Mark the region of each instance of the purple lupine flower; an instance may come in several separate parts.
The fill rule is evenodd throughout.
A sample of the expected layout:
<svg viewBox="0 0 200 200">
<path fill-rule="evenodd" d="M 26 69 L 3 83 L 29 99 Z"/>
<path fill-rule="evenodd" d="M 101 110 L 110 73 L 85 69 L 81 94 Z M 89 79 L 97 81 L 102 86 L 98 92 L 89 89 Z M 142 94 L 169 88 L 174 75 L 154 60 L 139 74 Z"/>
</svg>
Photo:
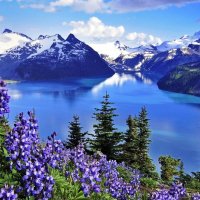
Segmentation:
<svg viewBox="0 0 200 200">
<path fill-rule="evenodd" d="M 195 194 L 192 195 L 192 200 L 200 200 L 200 193 L 197 193 Z"/>
<path fill-rule="evenodd" d="M 17 199 L 17 196 L 19 195 L 15 194 L 14 187 L 12 186 L 8 187 L 10 186 L 6 185 L 4 187 L 0 189 L 0 199 L 5 200 L 13 200 Z"/>
<path fill-rule="evenodd" d="M 37 146 L 39 142 L 38 135 L 38 130 L 37 119 L 36 121 L 32 112 L 28 112 L 29 118 L 28 120 L 25 118 L 23 113 L 20 113 L 18 117 L 17 121 L 14 125 L 13 129 L 8 133 L 7 133 L 5 141 L 5 146 L 8 151 L 9 155 L 9 159 L 11 160 L 11 168 L 14 162 L 14 165 L 15 163 L 17 170 L 21 170 L 25 167 L 25 163 L 38 152 Z"/>
<path fill-rule="evenodd" d="M 64 166 L 69 160 L 69 150 L 65 150 L 63 143 L 62 144 L 61 140 L 57 140 L 55 139 L 56 135 L 55 131 L 48 139 L 45 146 L 42 150 L 42 155 L 41 153 L 40 158 L 43 162 L 48 163 L 49 166 L 53 168 L 55 168 L 62 169 Z"/>
<path fill-rule="evenodd" d="M 84 150 L 84 146 L 82 143 L 75 148 L 70 151 L 72 153 L 71 154 L 70 158 L 75 167 L 75 169 L 70 173 L 71 172 L 66 172 L 67 176 L 70 174 L 74 182 L 78 182 L 77 181 L 81 183 L 81 188 L 85 196 L 89 196 L 92 192 L 98 193 L 101 191 L 100 186 L 100 180 L 101 182 L 99 170 L 100 172 L 99 163 L 99 162 L 91 157 L 85 154 Z"/>
<path fill-rule="evenodd" d="M 21 192 L 28 196 L 32 196 L 38 199 L 42 198 L 43 199 L 47 199 L 51 198 L 51 196 L 53 189 L 54 182 L 53 177 L 49 176 L 47 168 L 47 164 L 45 159 L 41 157 L 42 153 L 39 145 L 38 130 L 38 125 L 34 115 L 32 112 L 28 112 L 29 119 L 26 119 L 22 113 L 19 114 L 17 121 L 14 125 L 14 127 L 7 135 L 5 141 L 5 146 L 9 154 L 10 164 L 11 162 L 11 168 L 15 167 L 21 173 L 22 177 L 22 185 Z M 60 156 L 57 153 L 56 156 Z"/>
<path fill-rule="evenodd" d="M 106 179 L 105 183 L 104 184 L 106 188 L 105 192 L 107 192 L 111 194 L 113 198 L 119 199 L 120 200 L 124 200 L 130 198 L 134 198 L 137 190 L 138 189 L 140 185 L 140 180 L 139 182 L 140 177 L 139 173 L 137 171 L 131 170 L 130 171 L 131 175 L 131 179 L 130 183 L 125 182 L 120 176 L 118 171 L 117 170 L 117 169 L 119 166 L 124 167 L 126 167 L 121 164 L 119 164 L 115 161 L 111 160 L 110 161 L 106 160 L 106 157 L 102 157 L 100 160 L 101 166 L 101 176 L 105 177 Z M 125 168 L 128 170 L 129 170 L 129 168 Z"/>
<path fill-rule="evenodd" d="M 5 115 L 6 114 L 10 112 L 9 107 L 9 102 L 10 96 L 9 96 L 7 91 L 9 91 L 4 87 L 6 87 L 6 83 L 5 85 L 4 81 L 1 80 L 0 83 L 0 118 L 4 117 Z"/>
<path fill-rule="evenodd" d="M 183 186 L 182 183 L 177 184 L 173 183 L 169 191 L 169 194 L 176 199 L 178 199 L 185 196 L 186 194 L 186 190 Z"/>
<path fill-rule="evenodd" d="M 24 184 L 25 189 L 27 194 L 27 196 L 34 196 L 35 198 L 40 197 L 48 199 L 51 198 L 51 194 L 53 190 L 54 181 L 52 176 L 49 176 L 46 170 L 44 165 L 39 162 L 39 161 L 35 159 L 36 160 L 29 161 L 26 163 L 26 167 L 25 174 L 22 179 Z"/>
<path fill-rule="evenodd" d="M 186 191 L 184 187 L 183 187 L 181 183 L 177 184 L 173 183 L 170 189 L 168 190 L 163 188 L 160 190 L 156 191 L 151 194 L 151 198 L 149 199 L 154 200 L 178 200 L 185 196 L 186 195 Z"/>
</svg>

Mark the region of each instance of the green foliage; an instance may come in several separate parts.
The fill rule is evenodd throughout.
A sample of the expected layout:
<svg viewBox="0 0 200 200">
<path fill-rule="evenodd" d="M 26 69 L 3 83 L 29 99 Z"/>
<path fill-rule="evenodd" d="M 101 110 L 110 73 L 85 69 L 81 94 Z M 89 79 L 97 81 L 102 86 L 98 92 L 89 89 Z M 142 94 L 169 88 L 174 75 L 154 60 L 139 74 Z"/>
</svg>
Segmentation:
<svg viewBox="0 0 200 200">
<path fill-rule="evenodd" d="M 139 153 L 138 144 L 138 131 L 139 133 L 138 125 L 138 121 L 137 117 L 132 118 L 132 116 L 129 116 L 127 120 L 127 124 L 128 128 L 127 132 L 126 132 L 124 137 L 123 152 L 123 161 L 128 165 L 136 169 L 140 168 L 139 167 L 137 163 L 138 163 L 138 157 Z"/>
<path fill-rule="evenodd" d="M 184 165 L 182 161 L 180 161 L 179 168 L 179 178 L 178 178 L 180 182 L 184 183 L 184 176 L 185 174 L 184 169 Z"/>
<path fill-rule="evenodd" d="M 0 118 L 0 161 L 1 159 L 0 166 L 0 177 L 1 179 L 4 175 L 5 174 L 9 171 L 10 171 L 9 166 L 9 164 L 6 158 L 8 157 L 8 153 L 6 149 L 4 148 L 4 144 L 6 133 L 7 132 L 10 130 L 8 124 L 7 120 L 3 117 L 4 118 Z"/>
<path fill-rule="evenodd" d="M 151 141 L 150 138 L 149 140 L 150 136 L 149 119 L 147 117 L 147 111 L 145 107 L 144 106 L 141 110 L 140 114 L 139 112 L 138 123 L 138 130 L 139 128 L 138 136 L 138 140 L 137 144 L 138 154 L 137 161 L 139 168 L 138 168 L 145 177 L 159 178 L 156 172 L 155 171 L 155 166 L 149 156 L 149 146 Z"/>
<path fill-rule="evenodd" d="M 87 199 L 90 200 L 115 200 L 110 194 L 103 192 L 99 193 L 94 193 Z"/>
<path fill-rule="evenodd" d="M 84 143 L 85 139 L 85 135 L 88 133 L 82 133 L 81 131 L 82 127 L 80 126 L 79 117 L 75 115 L 73 117 L 73 121 L 69 123 L 69 131 L 68 140 L 63 144 L 68 148 L 73 148 L 77 146 L 78 144 L 83 143 Z"/>
<path fill-rule="evenodd" d="M 109 94 L 108 96 L 107 92 L 105 96 L 103 96 L 103 100 L 101 103 L 101 108 L 95 108 L 96 112 L 94 114 L 94 119 L 95 117 L 97 123 L 93 126 L 94 128 L 94 134 L 89 134 L 93 137 L 90 141 L 91 149 L 93 152 L 100 151 L 107 156 L 108 159 L 117 159 L 118 156 L 121 148 L 120 147 L 119 143 L 121 140 L 121 133 L 117 132 L 115 127 L 114 126 L 114 117 L 117 116 L 113 111 L 117 110 L 110 105 L 114 104 L 109 101 Z"/>
<path fill-rule="evenodd" d="M 184 184 L 186 188 L 193 190 L 193 192 L 200 192 L 200 176 L 199 178 L 200 172 L 192 172 L 190 176 L 190 174 L 186 174 L 184 173 L 181 177 L 180 181 Z"/>
<path fill-rule="evenodd" d="M 120 177 L 122 177 L 126 182 L 130 182 L 131 178 L 131 174 L 130 171 L 129 171 L 126 169 L 120 166 L 120 167 L 117 168 L 118 173 L 119 171 Z"/>
<path fill-rule="evenodd" d="M 181 159 L 177 159 L 170 157 L 172 156 L 160 156 L 159 158 L 159 162 L 161 166 L 161 179 L 166 183 L 171 183 L 173 181 L 174 177 L 174 176 L 179 175 L 178 166 L 179 166 L 181 161 L 179 160 Z"/>
<path fill-rule="evenodd" d="M 141 185 L 147 188 L 152 189 L 156 189 L 157 188 L 159 183 L 157 183 L 159 182 L 151 178 L 144 178 L 146 177 L 142 178 L 141 178 L 140 182 L 141 180 Z"/>
<path fill-rule="evenodd" d="M 149 200 L 149 196 L 147 191 L 143 191 L 141 192 L 137 192 L 135 198 L 133 199 L 130 200 Z"/>
<path fill-rule="evenodd" d="M 3 117 L 4 118 L 0 118 L 0 189 L 2 186 L 3 188 L 5 184 L 7 185 L 11 185 L 15 186 L 19 185 L 20 175 L 17 171 L 13 169 L 11 171 L 10 167 L 10 163 L 7 158 L 8 157 L 8 153 L 4 146 L 5 137 L 7 132 L 10 130 L 7 119 Z"/>
<path fill-rule="evenodd" d="M 200 192 L 200 182 L 199 181 L 194 179 L 193 177 L 190 182 L 189 180 L 189 182 L 185 184 L 186 188 L 189 188 L 195 190 L 196 192 Z"/>
<path fill-rule="evenodd" d="M 13 185 L 16 186 L 20 183 L 15 179 L 15 175 L 17 175 L 15 172 L 13 175 L 13 172 L 9 172 L 11 173 L 6 173 L 2 175 L 4 176 L 1 176 L 0 181 L 0 188 L 4 186 L 5 184 L 9 185 Z"/>
<path fill-rule="evenodd" d="M 55 183 L 53 193 L 53 199 L 62 200 L 86 200 L 83 193 L 80 189 L 80 184 L 76 183 L 73 182 L 71 178 L 72 177 L 66 178 L 59 170 L 55 169 L 49 168 L 50 174 L 54 179 Z"/>
</svg>

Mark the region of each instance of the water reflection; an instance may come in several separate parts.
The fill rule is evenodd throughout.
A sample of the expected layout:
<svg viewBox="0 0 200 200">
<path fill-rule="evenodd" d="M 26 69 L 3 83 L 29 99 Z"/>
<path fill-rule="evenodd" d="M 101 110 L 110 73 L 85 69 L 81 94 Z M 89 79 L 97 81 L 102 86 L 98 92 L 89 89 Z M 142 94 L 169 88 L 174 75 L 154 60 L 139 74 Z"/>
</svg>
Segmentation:
<svg viewBox="0 0 200 200">
<path fill-rule="evenodd" d="M 136 72 L 138 73 L 134 73 L 128 74 L 122 73 L 120 74 L 116 73 L 111 77 L 109 78 L 97 85 L 92 88 L 92 93 L 95 94 L 100 93 L 98 92 L 104 88 L 113 86 L 122 87 L 125 83 L 130 82 L 135 83 L 137 81 L 141 82 L 145 84 L 152 84 L 153 82 L 150 78 L 143 74 Z"/>
<path fill-rule="evenodd" d="M 149 85 L 153 84 L 153 80 L 151 79 L 149 78 L 151 77 L 146 76 L 146 75 L 139 72 L 135 73 L 134 75 L 138 81 L 140 81 L 144 83 L 145 84 L 149 84 Z"/>
<path fill-rule="evenodd" d="M 108 86 L 122 86 L 128 81 L 135 82 L 136 80 L 134 76 L 130 74 L 117 74 L 116 72 L 116 74 L 97 85 L 92 88 L 92 92 L 93 94 L 97 94 L 99 91 Z"/>
<path fill-rule="evenodd" d="M 47 83 L 35 83 L 29 82 L 21 84 L 12 84 L 9 90 L 9 95 L 10 95 L 12 99 L 16 100 L 22 98 L 22 96 L 27 94 L 28 93 L 32 95 L 36 98 L 42 98 L 42 95 L 50 95 L 54 97 L 55 99 L 61 97 L 63 97 L 71 101 L 75 100 L 77 97 L 82 95 L 90 91 L 91 90 L 93 94 L 97 94 L 101 90 L 104 88 L 109 87 L 115 86 L 118 87 L 122 87 L 126 82 L 134 83 L 138 81 L 143 83 L 146 84 L 152 84 L 153 82 L 152 80 L 143 74 L 139 73 L 126 74 L 124 73 L 120 74 L 116 73 L 111 77 L 106 79 L 105 78 L 93 79 L 77 79 L 71 80 L 67 82 L 57 83 L 51 83 L 53 82 Z"/>
<path fill-rule="evenodd" d="M 25 95 L 30 95 L 34 98 L 39 99 L 41 99 L 46 95 L 53 97 L 54 99 L 63 98 L 67 100 L 68 101 L 73 101 L 77 99 L 78 97 L 83 95 L 90 91 L 95 85 L 97 85 L 106 80 L 106 78 L 91 79 L 87 79 L 83 78 L 85 79 L 76 79 L 70 80 L 67 82 L 41 82 L 43 83 L 37 82 L 27 82 L 23 83 L 11 84 L 8 85 L 9 89 L 9 96 L 10 94 L 12 100 L 19 100 Z"/>
<path fill-rule="evenodd" d="M 17 100 L 21 98 L 22 98 L 22 94 L 19 90 L 15 89 L 10 89 L 9 92 L 10 97 L 15 100 Z"/>
</svg>

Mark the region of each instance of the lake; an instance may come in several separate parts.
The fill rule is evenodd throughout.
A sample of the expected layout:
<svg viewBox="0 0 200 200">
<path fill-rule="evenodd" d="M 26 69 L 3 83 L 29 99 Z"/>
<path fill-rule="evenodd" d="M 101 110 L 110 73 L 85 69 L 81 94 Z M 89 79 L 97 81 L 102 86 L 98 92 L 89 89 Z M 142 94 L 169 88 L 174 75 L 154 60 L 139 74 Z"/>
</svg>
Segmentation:
<svg viewBox="0 0 200 200">
<path fill-rule="evenodd" d="M 162 91 L 158 89 L 156 83 L 140 74 L 133 75 L 129 74 L 116 74 L 111 77 L 106 79 L 88 79 L 70 80 L 64 83 L 27 83 L 9 84 L 8 87 L 11 98 L 10 106 L 11 112 L 9 118 L 10 122 L 14 121 L 16 115 L 21 112 L 26 112 L 34 109 L 39 123 L 40 136 L 44 139 L 54 131 L 58 132 L 58 138 L 63 139 L 67 138 L 68 124 L 72 119 L 72 115 L 76 114 L 80 116 L 80 121 L 84 131 L 94 131 L 92 126 L 95 121 L 92 117 L 95 107 L 99 107 L 103 96 L 107 91 L 110 95 L 110 100 L 115 103 L 114 105 L 117 109 L 116 113 L 119 115 L 115 120 L 116 126 L 119 130 L 125 131 L 127 129 L 126 124 L 126 120 L 129 114 L 134 115 L 138 114 L 142 106 L 146 106 L 148 112 L 148 116 L 150 120 L 151 134 L 151 141 L 150 154 L 157 166 L 159 166 L 157 159 L 161 155 L 170 155 L 174 157 L 179 158 L 183 161 L 187 172 L 200 170 L 200 98 L 192 96 Z"/>
</svg>

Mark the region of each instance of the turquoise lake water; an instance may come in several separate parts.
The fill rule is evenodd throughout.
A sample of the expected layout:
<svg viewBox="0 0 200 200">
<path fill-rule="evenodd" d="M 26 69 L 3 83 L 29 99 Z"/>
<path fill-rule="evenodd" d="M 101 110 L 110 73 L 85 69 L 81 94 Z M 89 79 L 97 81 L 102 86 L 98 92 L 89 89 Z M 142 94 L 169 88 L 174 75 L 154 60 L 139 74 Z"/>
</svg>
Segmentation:
<svg viewBox="0 0 200 200">
<path fill-rule="evenodd" d="M 187 172 L 200 170 L 200 98 L 192 96 L 162 91 L 157 88 L 157 86 L 151 79 L 145 78 L 140 74 L 135 75 L 127 74 L 116 74 L 111 77 L 106 79 L 88 79 L 70 80 L 64 83 L 27 83 L 9 84 L 8 87 L 11 98 L 10 108 L 11 110 L 9 117 L 11 123 L 13 122 L 16 115 L 21 112 L 26 112 L 34 109 L 38 120 L 39 120 L 40 136 L 44 139 L 54 131 L 58 132 L 58 138 L 63 139 L 67 137 L 68 124 L 74 114 L 80 115 L 81 124 L 85 131 L 93 131 L 93 127 L 94 119 L 91 117 L 95 107 L 99 107 L 103 96 L 107 91 L 110 95 L 110 100 L 115 103 L 114 105 L 117 109 L 116 113 L 119 115 L 115 120 L 118 130 L 126 131 L 126 120 L 129 115 L 137 115 L 142 106 L 146 106 L 149 114 L 150 126 L 152 131 L 151 136 L 152 143 L 150 149 L 151 156 L 158 167 L 159 167 L 157 160 L 160 155 L 170 155 L 183 160 Z"/>
</svg>

